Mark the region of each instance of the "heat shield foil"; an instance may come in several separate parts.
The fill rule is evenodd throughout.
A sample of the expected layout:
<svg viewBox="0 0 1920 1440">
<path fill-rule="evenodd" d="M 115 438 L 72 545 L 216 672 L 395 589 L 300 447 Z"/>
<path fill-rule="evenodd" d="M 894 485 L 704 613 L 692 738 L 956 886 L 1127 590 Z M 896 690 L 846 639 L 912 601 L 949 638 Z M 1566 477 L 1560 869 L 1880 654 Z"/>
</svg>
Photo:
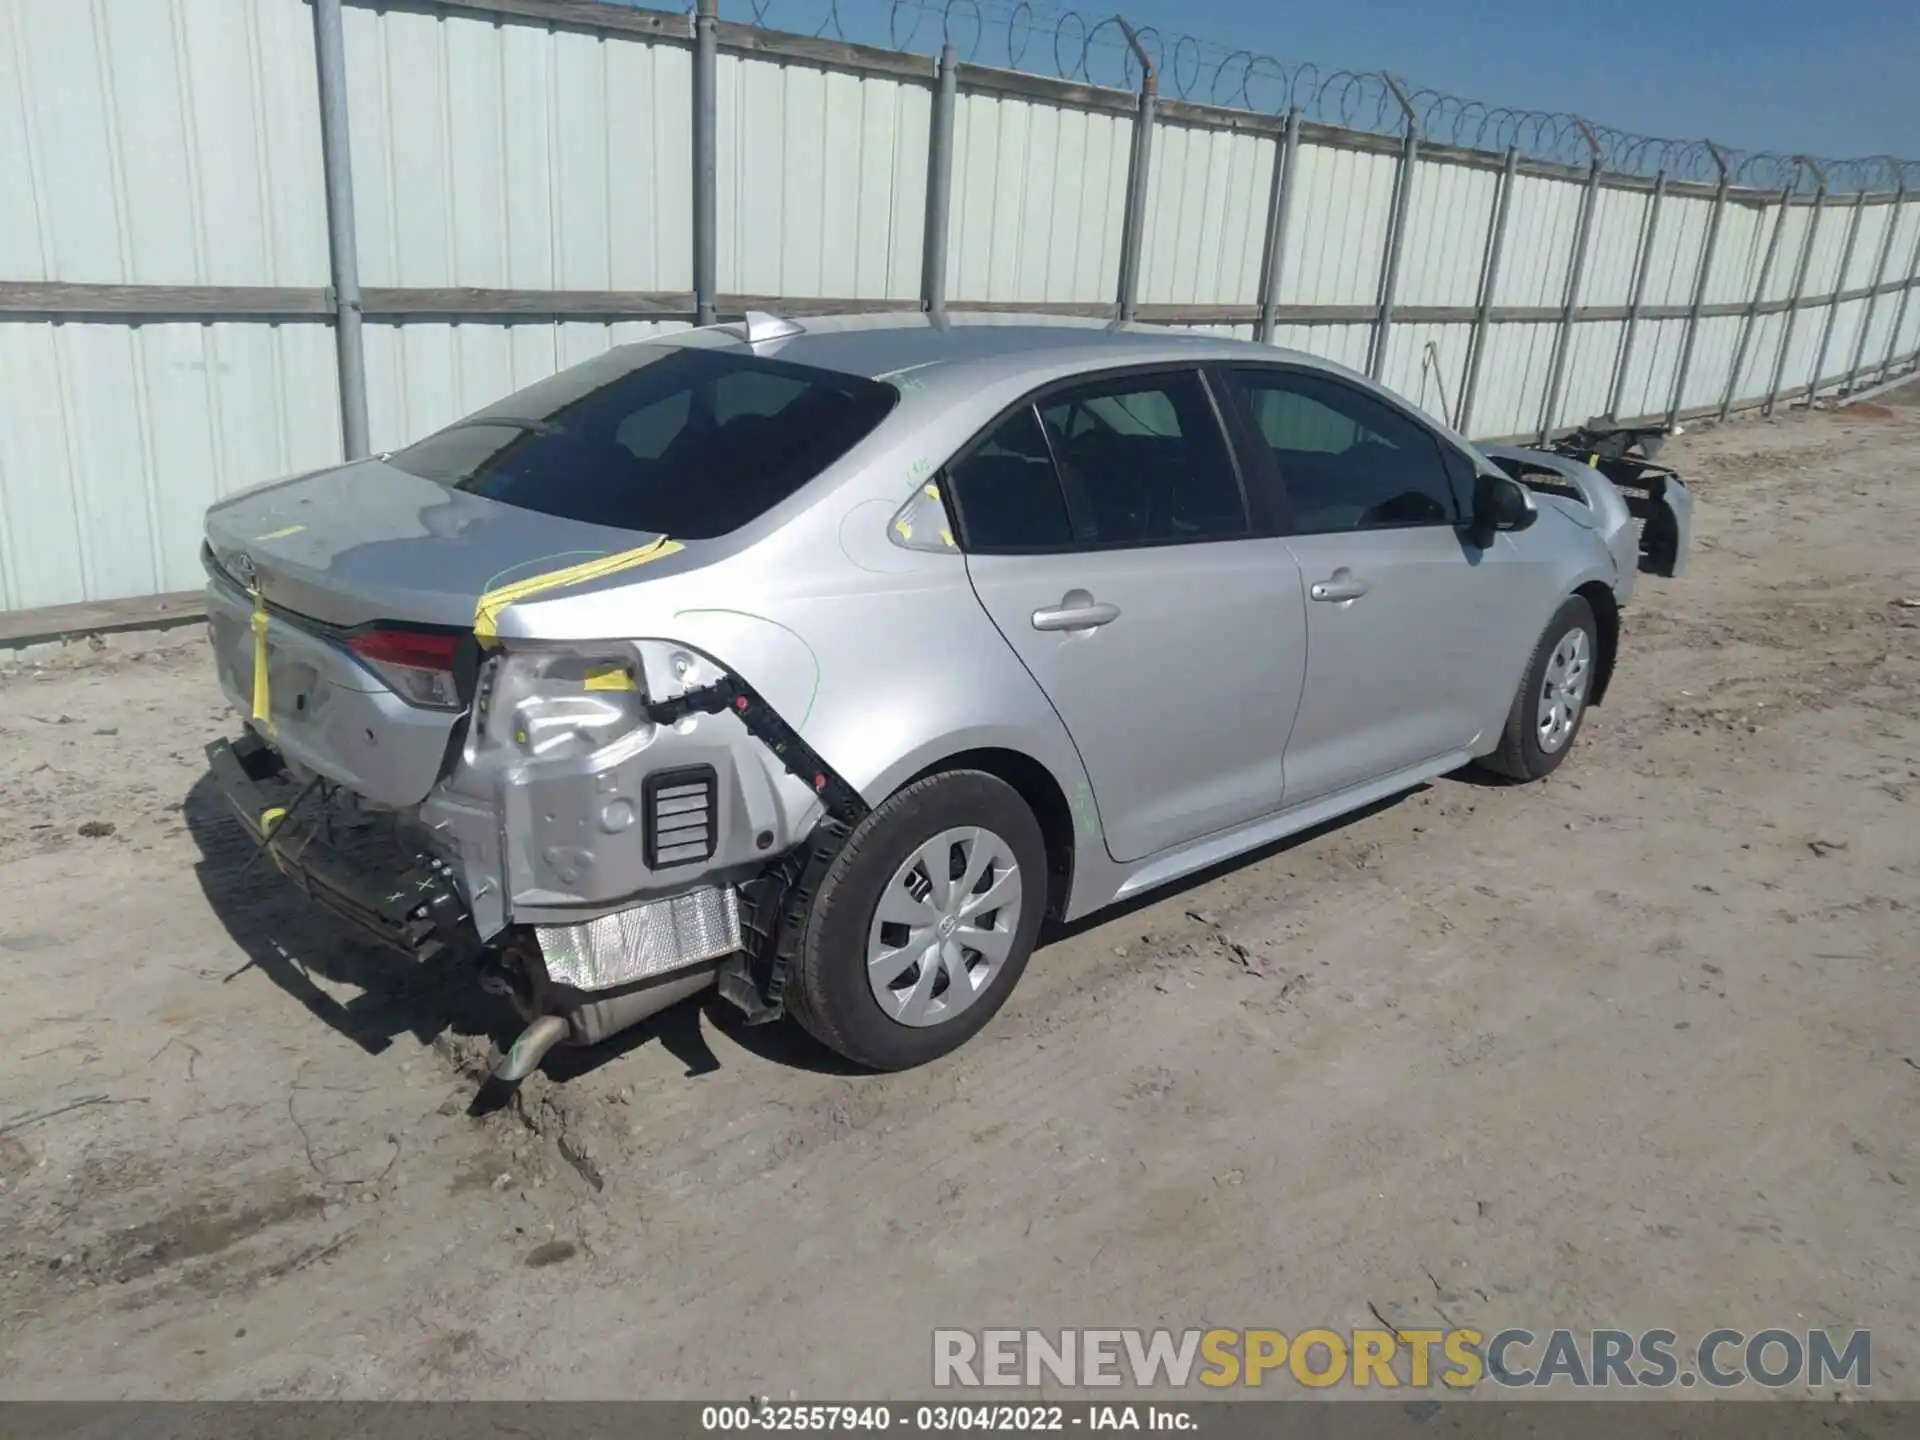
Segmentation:
<svg viewBox="0 0 1920 1440">
<path fill-rule="evenodd" d="M 732 887 L 703 887 L 671 898 L 640 905 L 578 925 L 534 927 L 551 980 L 586 991 L 612 989 L 723 956 L 742 947 L 738 895 Z"/>
</svg>

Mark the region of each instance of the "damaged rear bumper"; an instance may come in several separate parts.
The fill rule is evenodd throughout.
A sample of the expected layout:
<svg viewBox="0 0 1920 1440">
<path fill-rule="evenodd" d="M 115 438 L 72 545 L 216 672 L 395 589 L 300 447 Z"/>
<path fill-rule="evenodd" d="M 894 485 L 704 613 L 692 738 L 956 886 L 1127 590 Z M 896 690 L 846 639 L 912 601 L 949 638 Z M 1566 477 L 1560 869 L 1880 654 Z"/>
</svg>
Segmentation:
<svg viewBox="0 0 1920 1440">
<path fill-rule="evenodd" d="M 496 978 L 490 987 L 509 996 L 547 1042 L 593 1043 L 715 982 L 719 961 L 743 945 L 739 897 L 732 887 L 701 886 L 666 899 L 651 900 L 576 924 L 520 926 L 504 937 L 488 969 Z M 310 900 L 406 958 L 423 963 L 454 949 L 477 951 L 479 939 L 455 871 L 446 860 L 422 852 L 410 864 L 373 865 L 329 843 L 325 805 L 312 783 L 289 795 L 297 780 L 274 747 L 249 732 L 237 741 L 218 741 L 205 748 L 215 788 L 256 848 L 255 862 L 264 858 Z M 516 1046 L 505 1068 L 536 1063 L 546 1046 Z"/>
<path fill-rule="evenodd" d="M 382 873 L 337 850 L 326 838 L 323 827 L 306 810 L 312 784 L 286 803 L 275 792 L 291 781 L 283 759 L 272 747 L 250 732 L 237 741 L 216 741 L 205 749 L 215 787 L 264 858 L 310 898 L 371 936 L 415 960 L 427 960 L 474 936 L 467 909 L 449 865 L 426 854 L 394 873 Z"/>
<path fill-rule="evenodd" d="M 466 942 L 516 977 L 514 999 L 529 1015 L 564 1014 L 575 1039 L 591 1042 L 636 1019 L 666 988 L 713 982 L 756 1023 L 777 1017 L 806 901 L 866 803 L 748 685 L 727 676 L 661 702 L 640 698 L 648 727 L 565 763 L 486 763 L 488 735 L 469 736 L 453 772 L 418 806 L 394 813 L 396 833 L 413 838 L 380 867 L 334 846 L 327 814 L 334 788 L 254 733 L 206 748 L 216 786 L 260 852 L 307 896 L 403 954 L 422 960 Z M 811 804 L 815 814 L 796 844 L 789 814 Z M 797 806 L 774 803 L 774 785 L 791 785 L 807 798 Z"/>
</svg>

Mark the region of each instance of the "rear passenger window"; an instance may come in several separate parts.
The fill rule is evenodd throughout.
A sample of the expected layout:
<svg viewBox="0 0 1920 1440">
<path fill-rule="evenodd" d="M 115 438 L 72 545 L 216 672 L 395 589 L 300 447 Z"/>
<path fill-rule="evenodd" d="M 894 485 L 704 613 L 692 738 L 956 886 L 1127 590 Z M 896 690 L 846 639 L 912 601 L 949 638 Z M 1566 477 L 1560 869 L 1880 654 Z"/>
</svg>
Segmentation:
<svg viewBox="0 0 1920 1440">
<path fill-rule="evenodd" d="M 748 524 L 799 490 L 874 430 L 899 398 L 894 388 L 874 381 L 741 353 L 655 343 L 626 346 L 549 377 L 392 455 L 389 463 L 414 475 L 516 507 L 584 523 L 692 539 L 716 538 Z"/>
<path fill-rule="evenodd" d="M 1072 545 L 1068 516 L 1045 438 L 1031 405 L 1008 416 L 963 458 L 948 467 L 948 486 L 957 501 L 970 551 L 1064 550 Z"/>
<path fill-rule="evenodd" d="M 1258 430 L 1274 454 L 1292 511 L 1294 532 L 1304 534 L 1423 525 L 1453 525 L 1460 521 L 1461 505 L 1446 468 L 1439 442 L 1425 427 L 1377 398 L 1332 378 L 1297 371 L 1237 370 Z"/>
<path fill-rule="evenodd" d="M 1040 406 L 1079 545 L 1119 546 L 1232 539 L 1249 533 L 1244 503 L 1225 438 L 1197 374 L 1192 372 L 1150 377 L 1128 376 L 1046 396 Z"/>
</svg>

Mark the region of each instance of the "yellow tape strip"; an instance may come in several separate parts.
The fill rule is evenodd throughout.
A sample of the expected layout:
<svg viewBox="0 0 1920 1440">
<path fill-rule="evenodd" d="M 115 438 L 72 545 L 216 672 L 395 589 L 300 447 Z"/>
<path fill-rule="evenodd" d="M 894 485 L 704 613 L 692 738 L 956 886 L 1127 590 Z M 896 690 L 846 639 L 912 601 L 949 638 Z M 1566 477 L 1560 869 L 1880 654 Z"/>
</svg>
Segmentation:
<svg viewBox="0 0 1920 1440">
<path fill-rule="evenodd" d="M 253 602 L 251 621 L 253 650 L 252 719 L 270 735 L 274 733 L 274 725 L 271 714 L 268 639 L 269 618 L 263 595 L 256 587 L 250 592 Z"/>
<path fill-rule="evenodd" d="M 509 606 L 539 593 L 585 583 L 677 553 L 685 547 L 679 542 L 663 537 L 647 545 L 520 581 L 486 592 L 479 598 L 474 619 L 474 634 L 484 644 L 498 642 L 497 624 L 500 613 Z"/>
<path fill-rule="evenodd" d="M 632 692 L 637 689 L 636 680 L 627 669 L 619 667 L 598 667 L 587 671 L 584 681 L 584 688 L 588 691 Z"/>
</svg>

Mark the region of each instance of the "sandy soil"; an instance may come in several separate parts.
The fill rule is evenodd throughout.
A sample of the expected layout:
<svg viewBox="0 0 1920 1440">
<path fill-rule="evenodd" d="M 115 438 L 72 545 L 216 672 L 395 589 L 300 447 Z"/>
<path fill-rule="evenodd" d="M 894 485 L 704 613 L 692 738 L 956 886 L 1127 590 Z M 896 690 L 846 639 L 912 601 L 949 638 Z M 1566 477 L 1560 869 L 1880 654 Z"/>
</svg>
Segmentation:
<svg viewBox="0 0 1920 1440">
<path fill-rule="evenodd" d="M 469 1064 L 504 1018 L 485 998 L 361 946 L 254 867 L 208 798 L 200 747 L 230 729 L 196 631 L 16 661 L 0 696 L 0 1394 L 23 1396 L 903 1396 L 927 1391 L 933 1326 L 1025 1325 L 1441 1325 L 1873 1328 L 1876 1395 L 1920 1396 L 1920 643 L 1920 403 L 1731 425 L 1675 446 L 1702 502 L 1695 569 L 1684 581 L 1644 580 L 1611 699 L 1550 783 L 1502 789 L 1455 777 L 1048 945 L 991 1030 L 950 1062 L 899 1077 L 851 1075 L 790 1031 L 743 1030 L 723 1006 L 682 1005 L 622 1044 L 532 1080 L 517 1109 L 471 1119 Z"/>
</svg>

